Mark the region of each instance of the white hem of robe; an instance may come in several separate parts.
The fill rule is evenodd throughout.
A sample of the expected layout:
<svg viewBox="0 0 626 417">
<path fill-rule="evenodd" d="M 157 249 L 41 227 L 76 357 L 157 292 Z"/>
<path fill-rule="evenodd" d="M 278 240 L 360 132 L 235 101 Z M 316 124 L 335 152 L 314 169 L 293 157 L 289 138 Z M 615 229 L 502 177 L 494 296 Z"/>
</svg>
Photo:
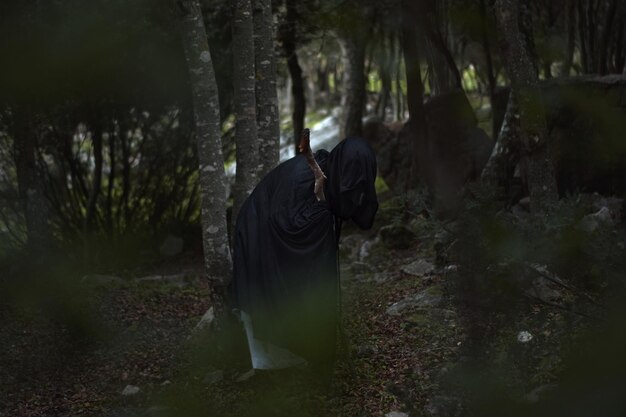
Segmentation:
<svg viewBox="0 0 626 417">
<path fill-rule="evenodd" d="M 264 341 L 254 338 L 254 334 L 251 317 L 243 311 L 240 311 L 240 318 L 243 323 L 245 330 L 253 368 L 262 370 L 281 369 L 292 367 L 302 367 L 307 365 L 307 361 L 301 357 L 293 353 L 286 349 Z"/>
</svg>

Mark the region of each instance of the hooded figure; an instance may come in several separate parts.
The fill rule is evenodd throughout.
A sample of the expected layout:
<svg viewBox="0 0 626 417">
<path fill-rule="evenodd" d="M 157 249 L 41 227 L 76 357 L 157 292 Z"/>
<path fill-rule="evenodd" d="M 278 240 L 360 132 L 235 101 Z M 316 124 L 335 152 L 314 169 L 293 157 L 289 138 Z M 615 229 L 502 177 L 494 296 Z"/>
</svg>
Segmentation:
<svg viewBox="0 0 626 417">
<path fill-rule="evenodd" d="M 238 309 L 246 331 L 253 369 L 276 369 L 305 364 L 307 360 L 318 363 L 331 363 L 335 352 L 339 286 L 337 254 L 341 221 L 350 220 L 363 229 L 371 229 L 378 206 L 374 184 L 377 170 L 374 152 L 366 141 L 360 138 L 350 137 L 342 141 L 330 153 L 321 149 L 314 156 L 327 178 L 324 190 L 326 200 L 318 201 L 314 193 L 314 175 L 304 155 L 298 155 L 275 168 L 257 186 L 242 206 L 236 221 L 233 253 L 234 275 L 231 287 L 234 305 Z"/>
</svg>

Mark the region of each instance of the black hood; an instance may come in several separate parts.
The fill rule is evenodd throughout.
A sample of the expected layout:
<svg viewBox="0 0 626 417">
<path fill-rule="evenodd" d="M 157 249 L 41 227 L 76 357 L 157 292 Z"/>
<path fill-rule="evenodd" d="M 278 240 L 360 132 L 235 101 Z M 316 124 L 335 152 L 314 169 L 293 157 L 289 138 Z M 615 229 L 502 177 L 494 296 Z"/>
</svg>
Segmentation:
<svg viewBox="0 0 626 417">
<path fill-rule="evenodd" d="M 325 173 L 328 178 L 325 191 L 329 203 L 334 214 L 344 220 L 351 220 L 362 229 L 371 229 L 378 206 L 375 185 L 376 174 L 377 170 L 376 159 L 374 152 L 368 143 L 363 139 L 356 137 L 349 137 L 340 142 L 330 153 L 326 162 Z"/>
</svg>

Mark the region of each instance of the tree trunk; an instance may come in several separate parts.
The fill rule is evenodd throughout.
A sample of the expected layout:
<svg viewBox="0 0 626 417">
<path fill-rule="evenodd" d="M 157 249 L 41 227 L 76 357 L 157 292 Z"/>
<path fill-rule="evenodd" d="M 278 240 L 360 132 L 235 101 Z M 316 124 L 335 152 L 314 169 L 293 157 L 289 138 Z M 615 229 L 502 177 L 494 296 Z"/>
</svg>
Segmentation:
<svg viewBox="0 0 626 417">
<path fill-rule="evenodd" d="M 481 26 L 481 32 L 483 51 L 484 49 L 488 85 L 491 110 L 492 116 L 492 136 L 495 140 L 498 134 L 497 129 L 497 121 L 494 115 L 496 80 L 492 56 L 490 38 L 488 28 L 487 7 L 484 0 L 480 0 Z"/>
<path fill-rule="evenodd" d="M 262 178 L 278 164 L 279 158 L 280 133 L 278 109 L 278 99 L 276 85 L 276 78 L 277 74 L 274 47 L 273 25 L 271 5 L 271 0 L 254 0 L 254 39 L 256 78 L 256 98 L 259 144 L 259 168 L 258 177 Z"/>
<path fill-rule="evenodd" d="M 447 44 L 445 36 L 442 32 L 441 27 L 445 27 L 445 17 L 439 16 L 443 13 L 437 7 L 441 8 L 441 4 L 432 0 L 421 0 L 416 3 L 406 4 L 407 12 L 415 19 L 420 19 L 421 25 L 424 29 L 427 37 L 427 43 L 430 47 L 430 60 L 431 71 L 434 71 L 436 93 L 441 93 L 453 90 L 457 88 L 462 88 L 461 74 L 457 66 L 453 56 Z"/>
<path fill-rule="evenodd" d="M 206 274 L 210 283 L 216 286 L 225 286 L 230 280 L 232 267 L 226 220 L 226 191 L 224 165 L 222 154 L 218 91 L 199 0 L 177 1 L 181 14 L 180 29 L 189 75 L 192 93 L 196 136 L 198 151 L 200 180 L 204 257 Z"/>
<path fill-rule="evenodd" d="M 339 42 L 342 52 L 342 61 L 344 69 L 343 86 L 342 107 L 344 112 L 341 128 L 341 138 L 352 136 L 360 136 L 362 133 L 362 121 L 366 98 L 365 85 L 365 50 L 366 42 L 364 33 L 360 31 L 354 32 L 345 32 L 340 35 Z"/>
<path fill-rule="evenodd" d="M 567 11 L 567 33 L 568 41 L 566 54 L 562 69 L 560 75 L 568 77 L 572 67 L 574 52 L 575 52 L 576 38 L 576 6 L 573 0 L 568 2 Z"/>
<path fill-rule="evenodd" d="M 113 232 L 113 220 L 112 222 L 113 215 L 112 211 L 113 207 L 113 194 L 115 182 L 116 170 L 116 157 L 115 150 L 116 134 L 117 134 L 115 126 L 114 126 L 108 137 L 109 153 L 109 169 L 107 193 L 106 204 L 106 223 L 107 233 L 112 236 Z"/>
<path fill-rule="evenodd" d="M 600 75 L 604 75 L 608 73 L 609 59 L 610 40 L 613 33 L 613 24 L 617 8 L 617 0 L 612 0 L 607 11 L 605 23 L 604 25 L 600 47 L 598 65 L 598 72 Z"/>
<path fill-rule="evenodd" d="M 92 128 L 90 133 L 93 145 L 94 167 L 91 189 L 89 195 L 83 227 L 83 231 L 86 235 L 94 230 L 94 223 L 96 215 L 97 205 L 98 198 L 100 194 L 102 182 L 103 160 L 103 140 L 102 135 L 101 122 L 98 120 Z"/>
<path fill-rule="evenodd" d="M 50 242 L 50 235 L 48 227 L 48 207 L 36 162 L 37 138 L 33 125 L 32 109 L 28 106 L 20 106 L 15 108 L 13 137 L 15 149 L 15 161 L 19 195 L 26 223 L 27 239 L 27 244 L 30 250 L 41 253 Z"/>
<path fill-rule="evenodd" d="M 510 195 L 510 180 L 514 174 L 515 167 L 519 162 L 519 148 L 515 145 L 519 143 L 520 131 L 519 121 L 518 119 L 519 113 L 514 94 L 509 94 L 505 115 L 499 133 L 495 136 L 496 140 L 492 153 L 482 172 L 481 181 L 488 187 L 495 189 L 502 186 L 506 196 Z"/>
<path fill-rule="evenodd" d="M 590 73 L 590 67 L 587 43 L 586 22 L 587 21 L 585 11 L 583 5 L 583 0 L 577 0 L 577 7 L 578 17 L 579 33 L 580 49 L 582 72 L 585 73 Z"/>
<path fill-rule="evenodd" d="M 547 148 L 547 129 L 544 110 L 540 91 L 538 86 L 536 70 L 529 52 L 520 32 L 519 20 L 520 16 L 519 0 L 496 0 L 495 5 L 496 18 L 499 29 L 502 34 L 502 48 L 505 65 L 511 82 L 511 91 L 515 96 L 519 107 L 520 125 L 521 165 L 523 179 L 525 176 L 529 191 L 532 211 L 537 213 L 551 210 L 558 198 L 556 183 L 554 172 Z"/>
<path fill-rule="evenodd" d="M 233 231 L 239 210 L 247 196 L 251 193 L 257 182 L 257 172 L 259 164 L 258 151 L 258 142 L 256 118 L 255 76 L 254 60 L 249 58 L 254 56 L 253 23 L 251 0 L 233 0 L 233 39 L 232 48 L 233 52 L 234 112 L 236 120 L 235 127 L 236 160 L 237 164 L 235 184 L 233 188 L 233 200 L 232 219 Z"/>
<path fill-rule="evenodd" d="M 424 164 L 420 163 L 420 158 L 423 158 L 426 153 L 425 145 L 428 144 L 427 128 L 423 101 L 424 95 L 424 87 L 422 81 L 420 66 L 420 59 L 417 41 L 417 32 L 414 24 L 415 14 L 410 5 L 410 0 L 406 0 L 403 6 L 402 43 L 402 47 L 405 64 L 407 88 L 407 104 L 409 116 L 409 126 L 412 133 L 411 151 L 412 160 L 409 184 L 414 184 L 418 177 L 425 178 L 423 170 Z"/>
<path fill-rule="evenodd" d="M 292 84 L 291 91 L 293 102 L 292 120 L 293 132 L 293 139 L 294 153 L 298 153 L 299 138 L 304 128 L 304 123 L 306 111 L 306 101 L 304 87 L 303 73 L 299 63 L 296 48 L 296 23 L 298 19 L 295 0 L 286 0 L 286 21 L 282 26 L 280 35 L 284 52 L 287 60 L 288 69 Z"/>
</svg>

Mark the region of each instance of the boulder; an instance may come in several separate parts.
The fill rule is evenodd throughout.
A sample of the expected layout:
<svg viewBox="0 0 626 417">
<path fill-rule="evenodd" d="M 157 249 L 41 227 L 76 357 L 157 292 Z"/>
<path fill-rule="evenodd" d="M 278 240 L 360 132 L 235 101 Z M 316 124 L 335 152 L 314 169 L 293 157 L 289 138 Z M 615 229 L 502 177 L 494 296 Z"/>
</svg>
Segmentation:
<svg viewBox="0 0 626 417">
<path fill-rule="evenodd" d="M 369 141 L 376 152 L 379 171 L 386 184 L 395 192 L 404 192 L 408 188 L 414 188 L 417 184 L 408 183 L 411 176 L 407 175 L 415 161 L 420 179 L 427 185 L 438 213 L 446 216 L 456 211 L 460 203 L 463 186 L 468 182 L 479 177 L 492 152 L 494 141 L 479 127 L 472 108 L 464 92 L 459 90 L 433 97 L 425 103 L 424 109 L 428 123 L 426 137 L 419 137 L 408 123 L 383 124 L 380 120 L 372 119 L 365 123 L 362 135 Z M 415 149 L 416 156 L 406 150 Z"/>
</svg>

